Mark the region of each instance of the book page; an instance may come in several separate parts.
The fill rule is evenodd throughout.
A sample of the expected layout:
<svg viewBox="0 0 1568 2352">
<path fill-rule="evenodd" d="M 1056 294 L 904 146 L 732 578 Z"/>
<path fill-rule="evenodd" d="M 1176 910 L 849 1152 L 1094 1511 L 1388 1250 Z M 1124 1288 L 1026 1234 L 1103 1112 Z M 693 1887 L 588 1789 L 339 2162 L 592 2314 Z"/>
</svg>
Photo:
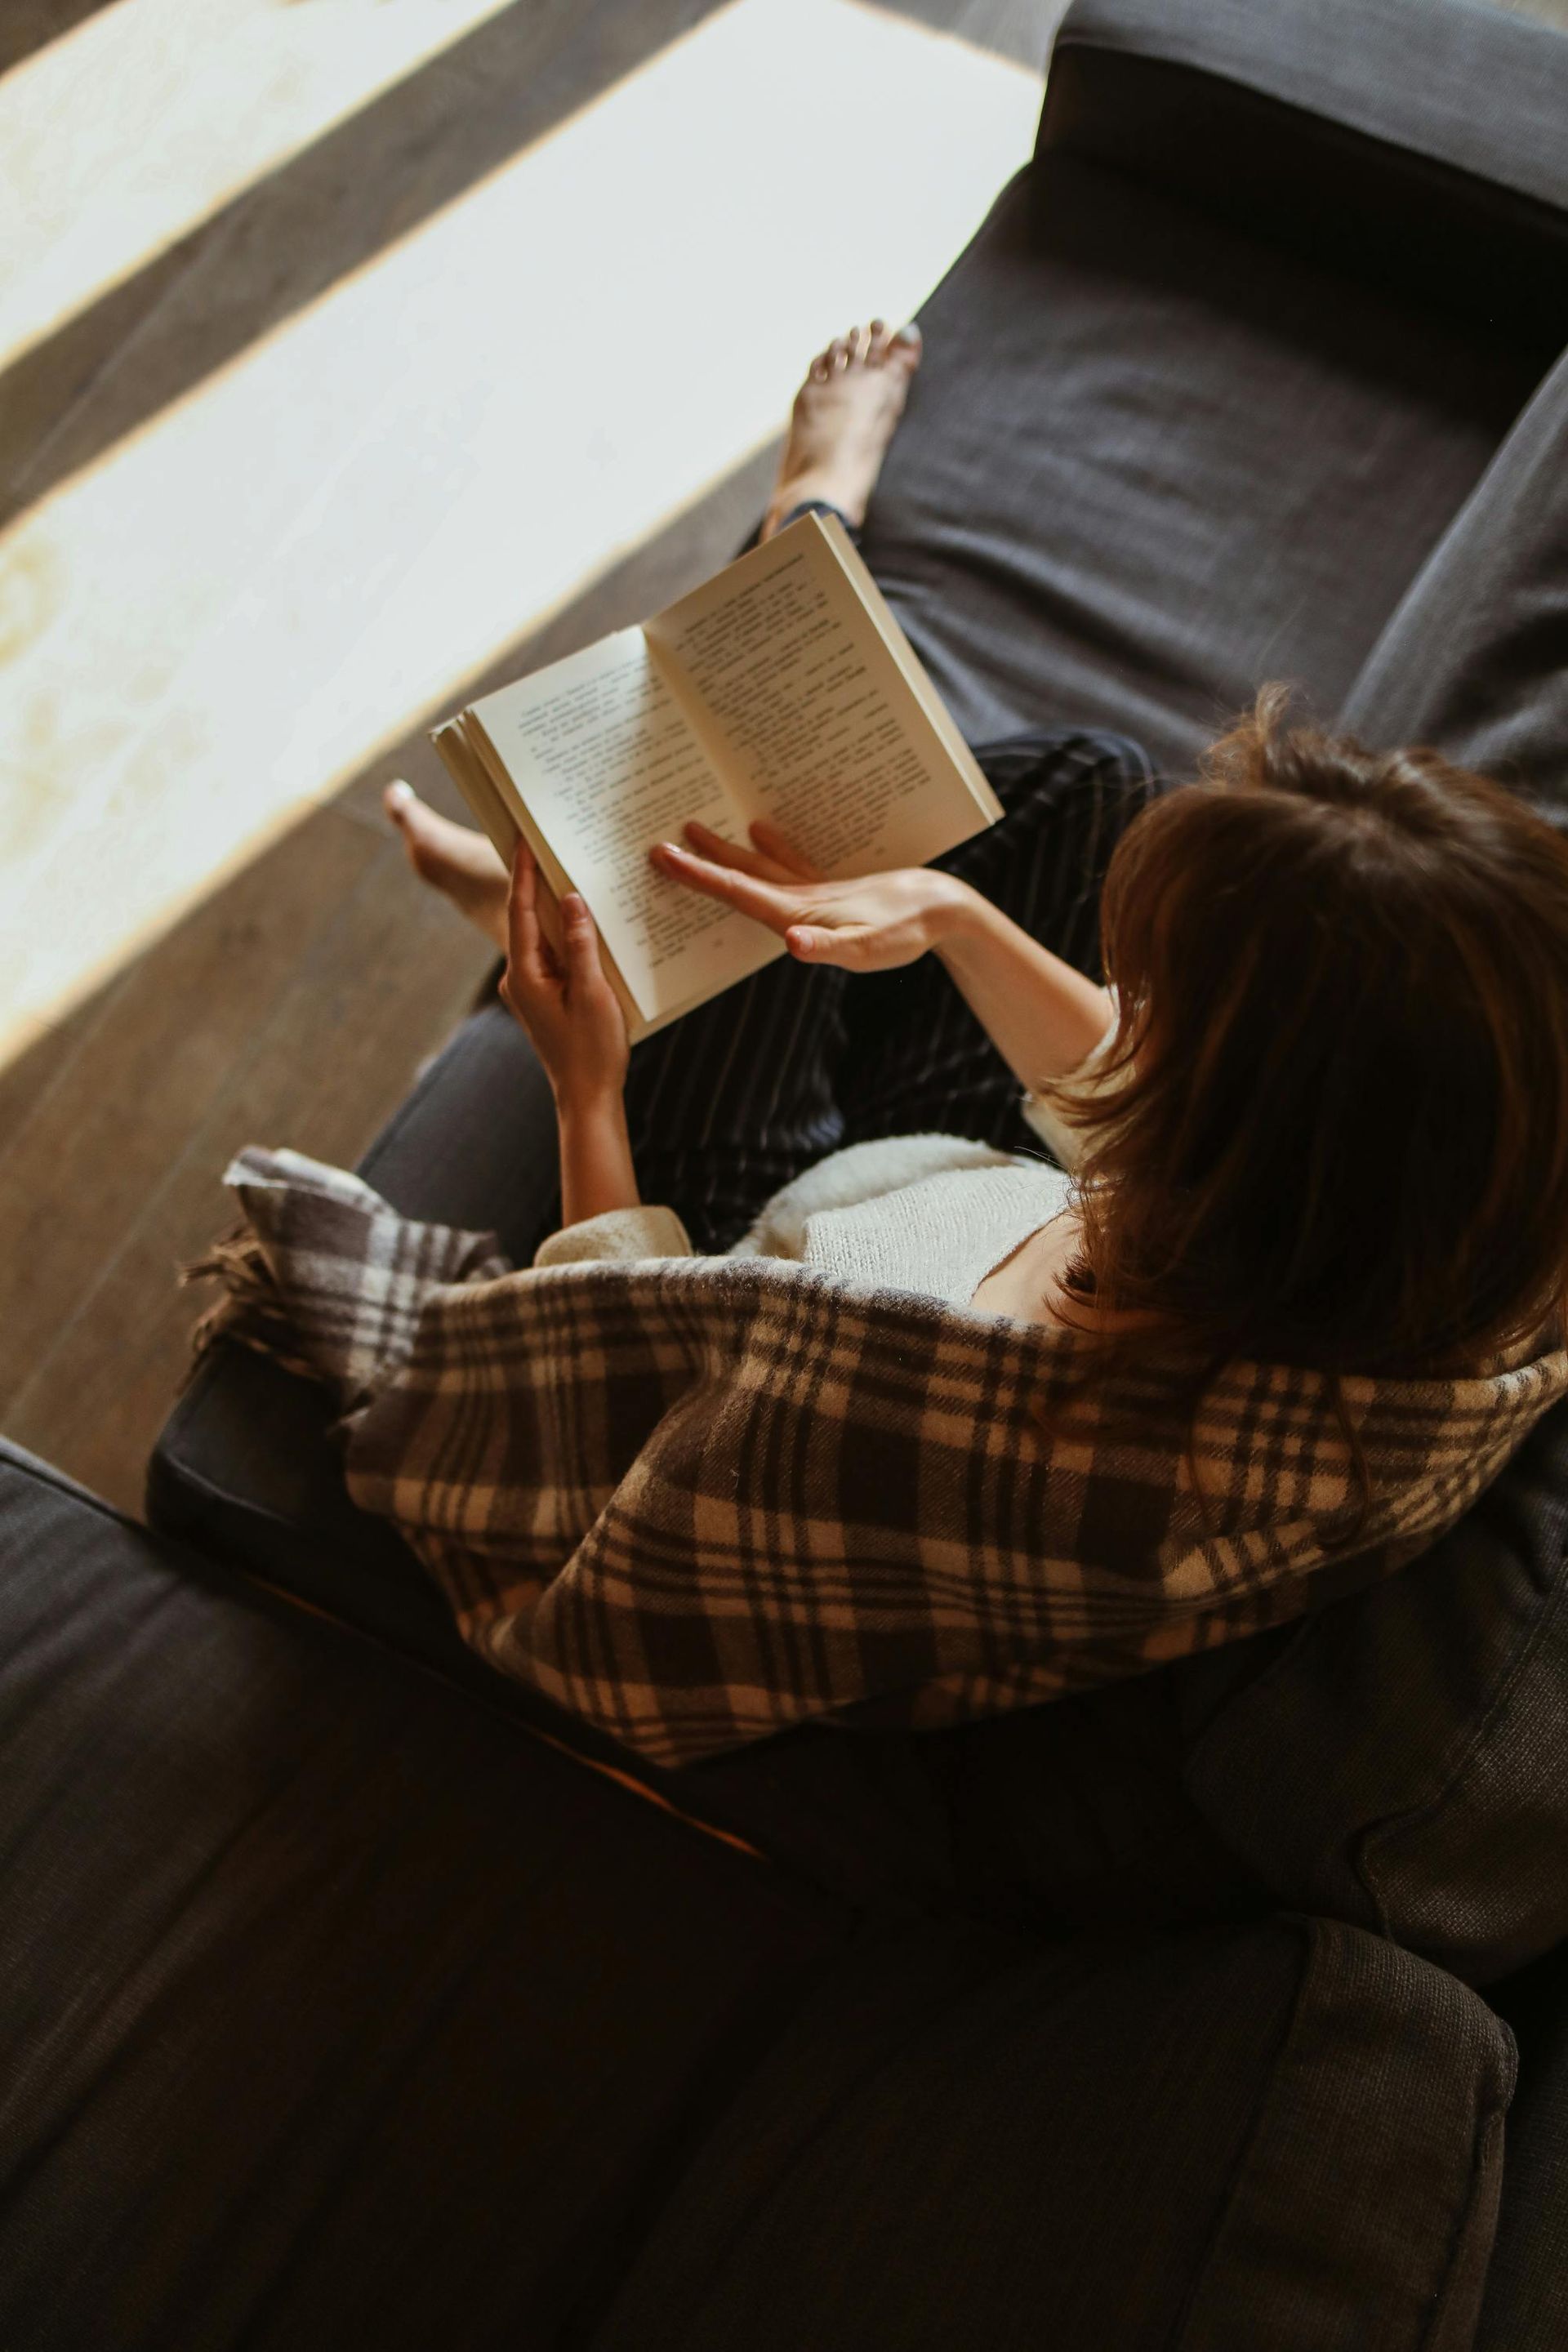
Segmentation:
<svg viewBox="0 0 1568 2352">
<path fill-rule="evenodd" d="M 671 663 L 697 724 L 747 817 L 768 816 L 820 869 L 839 876 L 926 862 L 979 830 L 998 807 L 980 778 L 978 794 L 967 772 L 973 763 L 960 743 L 961 764 L 915 693 L 816 518 L 807 517 L 650 621 L 646 634 Z"/>
<path fill-rule="evenodd" d="M 683 823 L 693 816 L 731 835 L 744 832 L 735 805 L 640 631 L 631 629 L 479 700 L 473 710 L 532 822 L 573 886 L 582 893 L 637 1004 L 648 1016 L 725 987 L 782 951 L 781 943 L 746 919 L 657 874 L 648 862 L 647 850 L 659 839 L 680 838 Z"/>
</svg>

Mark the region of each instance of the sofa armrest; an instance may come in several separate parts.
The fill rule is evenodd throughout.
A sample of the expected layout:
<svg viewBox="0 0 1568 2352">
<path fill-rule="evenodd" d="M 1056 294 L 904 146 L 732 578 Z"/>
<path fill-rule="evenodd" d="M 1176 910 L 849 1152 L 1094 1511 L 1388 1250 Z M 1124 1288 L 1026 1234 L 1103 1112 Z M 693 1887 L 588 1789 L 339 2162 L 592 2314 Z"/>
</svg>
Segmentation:
<svg viewBox="0 0 1568 2352">
<path fill-rule="evenodd" d="M 848 1911 L 720 1843 L 366 1641 L 226 1579 L 0 1440 L 0 1882 L 5 1887 L 5 2066 L 0 2074 L 0 2344 L 29 2352 L 451 2352 L 580 2339 L 577 2313 L 607 2293 L 689 2154 L 772 2047 L 855 1927 Z"/>
<path fill-rule="evenodd" d="M 1485 6 L 1432 5 L 1429 0 L 1075 0 L 1057 37 L 1037 152 L 1082 153 L 1161 184 L 1250 230 L 1541 352 L 1543 365 L 1568 337 L 1568 44 L 1557 31 Z"/>
<path fill-rule="evenodd" d="M 1339 717 L 1342 727 L 1380 749 L 1419 741 L 1538 799 L 1559 825 L 1568 824 L 1568 352 L 1538 388 L 1483 478 L 1415 578 L 1361 672 Z"/>
<path fill-rule="evenodd" d="M 1514 2053 L 1507 2030 L 1472 1993 L 1390 1945 L 1323 1921 L 1286 1921 L 1134 1943 L 1089 1940 L 1032 1949 L 936 1930 L 860 1947 L 824 1980 L 674 2189 L 591 2352 L 795 2352 L 805 2344 L 846 2352 L 941 2352 L 958 2345 L 1015 2352 L 1048 2343 L 1054 2352 L 1324 2352 L 1329 2346 L 1410 2352 L 1470 2352 L 1494 2229 Z"/>
</svg>

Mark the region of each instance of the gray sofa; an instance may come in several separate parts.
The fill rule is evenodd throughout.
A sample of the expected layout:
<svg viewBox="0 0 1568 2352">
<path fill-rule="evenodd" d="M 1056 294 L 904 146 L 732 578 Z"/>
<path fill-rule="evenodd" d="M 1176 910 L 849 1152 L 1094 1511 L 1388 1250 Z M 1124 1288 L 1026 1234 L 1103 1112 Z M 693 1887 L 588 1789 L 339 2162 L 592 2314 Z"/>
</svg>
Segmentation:
<svg viewBox="0 0 1568 2352">
<path fill-rule="evenodd" d="M 1460 1529 L 1399 1577 L 1292 1628 L 1100 1694 L 940 1736 L 804 1731 L 679 1775 L 651 1775 L 469 1656 L 409 1554 L 346 1503 L 319 1393 L 247 1355 L 216 1356 L 176 1407 L 149 1471 L 150 1535 L 15 1453 L 0 1460 L 6 2064 L 0 2075 L 0 2341 L 10 2352 L 400 2346 L 994 2347 L 1544 2352 L 1568 2331 L 1568 1415 L 1555 1413 Z M 1079 719 L 1135 734 L 1176 772 L 1263 676 L 1295 677 L 1319 714 L 1388 742 L 1421 735 L 1568 805 L 1568 44 L 1516 17 L 1427 0 L 1076 0 L 1057 42 L 1037 151 L 923 311 L 928 355 L 868 523 L 866 554 L 971 740 Z M 495 1007 L 465 1024 L 369 1153 L 370 1178 L 406 1211 L 496 1229 L 519 1255 L 551 1206 L 550 1103 L 523 1039 Z"/>
</svg>

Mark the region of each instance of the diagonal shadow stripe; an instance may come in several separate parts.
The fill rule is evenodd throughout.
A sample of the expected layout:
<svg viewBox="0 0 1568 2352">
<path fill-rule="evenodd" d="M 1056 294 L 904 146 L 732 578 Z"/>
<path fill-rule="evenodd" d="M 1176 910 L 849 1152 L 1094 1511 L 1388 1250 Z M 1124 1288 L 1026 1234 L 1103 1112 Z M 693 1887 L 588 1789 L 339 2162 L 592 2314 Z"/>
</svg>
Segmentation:
<svg viewBox="0 0 1568 2352">
<path fill-rule="evenodd" d="M 0 528 L 208 377 L 725 5 L 724 0 L 519 0 L 247 190 L 26 352 L 0 379 Z M 872 5 L 1038 67 L 1066 0 L 871 0 Z M 87 0 L 36 0 L 28 14 L 62 29 L 90 12 Z"/>
<path fill-rule="evenodd" d="M 0 525 L 11 520 L 146 422 L 718 9 L 719 0 L 520 0 L 230 202 L 183 239 L 28 352 L 0 377 L 0 448 L 8 454 L 0 488 Z"/>
<path fill-rule="evenodd" d="M 35 53 L 47 47 L 110 4 L 110 0 L 7 0 L 0 15 L 0 76 Z"/>
<path fill-rule="evenodd" d="M 1068 0 L 868 0 L 870 5 L 924 25 L 930 29 L 953 34 L 973 46 L 1001 56 L 1035 72 L 1044 72 L 1058 25 L 1066 11 Z"/>
<path fill-rule="evenodd" d="M 527 627 L 470 675 L 457 681 L 401 742 L 374 756 L 333 795 L 334 804 L 382 825 L 381 793 L 395 777 L 407 778 L 432 803 L 467 824 L 474 822 L 428 740 L 427 729 L 459 708 L 622 629 L 636 626 L 732 561 L 763 513 L 782 448 L 782 437 L 734 466 L 697 500 L 600 572 L 556 611 Z"/>
</svg>

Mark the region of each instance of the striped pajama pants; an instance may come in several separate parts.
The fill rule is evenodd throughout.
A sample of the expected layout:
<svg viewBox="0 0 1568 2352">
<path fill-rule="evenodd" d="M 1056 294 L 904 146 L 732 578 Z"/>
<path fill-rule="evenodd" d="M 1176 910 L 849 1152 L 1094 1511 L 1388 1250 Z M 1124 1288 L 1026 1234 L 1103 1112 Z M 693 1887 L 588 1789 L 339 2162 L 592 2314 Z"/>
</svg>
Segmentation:
<svg viewBox="0 0 1568 2352">
<path fill-rule="evenodd" d="M 850 1143 L 915 1132 L 948 1132 L 1005 1149 L 1042 1149 L 1020 1116 L 1020 1087 L 937 960 L 930 956 L 891 972 L 859 975 L 782 959 L 642 1043 L 632 1055 L 626 1096 L 635 1162 L 645 1199 L 668 1203 L 681 1214 L 698 1251 L 724 1251 L 743 1233 L 770 1195 L 823 1155 Z M 1160 789 L 1142 750 L 1118 735 L 1081 731 L 1023 734 L 976 748 L 976 757 L 1005 807 L 1003 820 L 934 863 L 968 882 L 1056 954 L 1099 979 L 1099 898 L 1120 835 Z"/>
</svg>

